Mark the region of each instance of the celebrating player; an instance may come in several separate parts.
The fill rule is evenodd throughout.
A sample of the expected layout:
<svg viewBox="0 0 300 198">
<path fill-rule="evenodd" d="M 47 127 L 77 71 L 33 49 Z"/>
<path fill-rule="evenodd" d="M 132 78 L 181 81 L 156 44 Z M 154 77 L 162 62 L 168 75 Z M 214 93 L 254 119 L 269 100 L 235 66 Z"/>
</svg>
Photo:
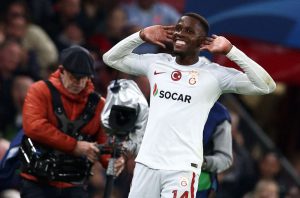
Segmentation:
<svg viewBox="0 0 300 198">
<path fill-rule="evenodd" d="M 198 180 L 203 159 L 202 132 L 210 110 L 221 94 L 230 92 L 241 94 L 269 94 L 276 88 L 276 84 L 267 72 L 259 65 L 230 43 L 225 37 L 214 35 L 208 38 L 209 25 L 205 18 L 195 13 L 187 13 L 181 17 L 175 27 L 158 25 L 148 27 L 126 38 L 118 43 L 103 56 L 103 60 L 107 65 L 124 72 L 135 75 L 144 75 L 148 77 L 152 92 L 151 96 L 148 122 L 140 150 L 136 160 L 136 165 L 129 197 L 133 198 L 182 197 L 195 197 L 197 189 Z M 174 57 L 166 53 L 137 55 L 131 52 L 137 47 L 144 42 L 156 44 L 164 48 L 167 42 L 173 42 Z M 243 72 L 206 61 L 204 57 L 199 57 L 199 50 L 206 50 L 215 54 L 223 54 L 239 65 Z"/>
</svg>

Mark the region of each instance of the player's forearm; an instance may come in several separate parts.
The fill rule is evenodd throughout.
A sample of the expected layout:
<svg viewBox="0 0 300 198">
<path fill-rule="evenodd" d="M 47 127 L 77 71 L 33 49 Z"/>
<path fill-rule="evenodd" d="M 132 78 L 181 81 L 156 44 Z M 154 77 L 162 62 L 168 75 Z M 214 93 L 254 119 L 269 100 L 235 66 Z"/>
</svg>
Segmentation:
<svg viewBox="0 0 300 198">
<path fill-rule="evenodd" d="M 137 32 L 128 37 L 124 39 L 118 43 L 103 55 L 103 60 L 107 65 L 112 67 L 116 69 L 122 70 L 122 60 L 127 56 L 131 54 L 134 49 L 144 42 L 140 37 L 139 34 L 139 32 Z"/>
<path fill-rule="evenodd" d="M 263 93 L 265 94 L 270 93 L 274 91 L 276 87 L 276 85 L 274 81 L 270 75 L 257 63 L 251 59 L 241 51 L 237 48 L 233 46 L 229 53 L 226 56 L 231 60 L 238 64 L 243 70 L 246 74 L 251 82 Z"/>
</svg>

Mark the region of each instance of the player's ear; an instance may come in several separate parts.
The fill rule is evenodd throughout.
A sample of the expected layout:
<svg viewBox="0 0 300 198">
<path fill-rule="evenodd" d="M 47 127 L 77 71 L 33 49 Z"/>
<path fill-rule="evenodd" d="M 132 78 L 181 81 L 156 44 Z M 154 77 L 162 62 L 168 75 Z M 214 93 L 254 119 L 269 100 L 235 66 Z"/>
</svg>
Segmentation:
<svg viewBox="0 0 300 198">
<path fill-rule="evenodd" d="M 205 38 L 203 37 L 199 37 L 197 41 L 198 44 L 197 44 L 199 48 L 201 48 L 203 43 L 205 40 Z"/>
</svg>

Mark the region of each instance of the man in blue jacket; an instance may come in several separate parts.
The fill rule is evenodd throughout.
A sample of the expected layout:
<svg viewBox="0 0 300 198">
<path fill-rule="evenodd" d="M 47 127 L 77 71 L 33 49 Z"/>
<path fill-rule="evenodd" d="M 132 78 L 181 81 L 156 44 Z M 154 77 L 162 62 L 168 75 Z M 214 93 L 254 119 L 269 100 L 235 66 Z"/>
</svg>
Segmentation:
<svg viewBox="0 0 300 198">
<path fill-rule="evenodd" d="M 202 166 L 202 171 L 200 175 L 197 194 L 195 198 L 201 198 L 214 197 L 214 195 L 217 190 L 218 185 L 217 178 L 217 174 L 227 169 L 231 166 L 233 157 L 232 156 L 232 148 L 231 121 L 230 116 L 228 111 L 220 102 L 216 102 L 210 111 L 207 121 L 204 128 L 203 136 L 204 156 L 204 160 Z"/>
</svg>

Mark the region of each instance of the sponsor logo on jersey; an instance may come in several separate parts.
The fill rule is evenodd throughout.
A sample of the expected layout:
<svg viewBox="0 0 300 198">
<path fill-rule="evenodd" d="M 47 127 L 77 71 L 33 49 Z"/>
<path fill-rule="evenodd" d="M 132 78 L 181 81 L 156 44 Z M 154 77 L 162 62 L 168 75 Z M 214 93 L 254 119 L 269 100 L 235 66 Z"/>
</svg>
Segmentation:
<svg viewBox="0 0 300 198">
<path fill-rule="evenodd" d="M 159 72 L 155 70 L 154 72 L 154 76 L 155 75 L 166 73 L 167 72 Z"/>
<path fill-rule="evenodd" d="M 156 83 L 154 84 L 153 92 L 152 92 L 154 97 L 155 96 L 158 94 L 158 97 L 161 98 L 169 99 L 177 101 L 185 102 L 186 103 L 190 103 L 192 98 L 190 95 L 180 94 L 182 93 L 173 92 L 162 90 L 158 90 L 158 87 Z"/>
<path fill-rule="evenodd" d="M 155 83 L 153 90 L 153 96 L 156 96 L 158 92 L 157 84 Z"/>
</svg>

